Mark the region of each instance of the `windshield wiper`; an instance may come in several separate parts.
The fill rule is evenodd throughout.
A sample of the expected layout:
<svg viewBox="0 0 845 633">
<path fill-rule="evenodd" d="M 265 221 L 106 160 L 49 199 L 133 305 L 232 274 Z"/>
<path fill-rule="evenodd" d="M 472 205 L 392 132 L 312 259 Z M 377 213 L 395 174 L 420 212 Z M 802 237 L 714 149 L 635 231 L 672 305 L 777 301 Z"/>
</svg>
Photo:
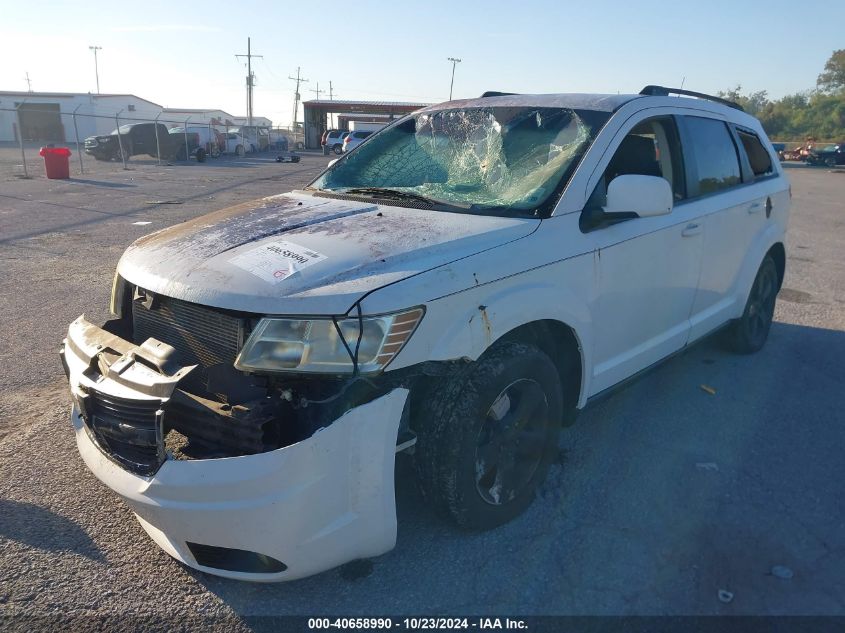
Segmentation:
<svg viewBox="0 0 845 633">
<path fill-rule="evenodd" d="M 438 207 L 458 211 L 465 211 L 471 208 L 471 205 L 463 205 L 447 202 L 440 201 L 417 194 L 388 188 L 376 187 L 358 187 L 346 189 L 341 193 L 348 194 L 357 194 L 391 200 L 412 200 L 416 202 L 422 203 L 430 207 Z"/>
</svg>

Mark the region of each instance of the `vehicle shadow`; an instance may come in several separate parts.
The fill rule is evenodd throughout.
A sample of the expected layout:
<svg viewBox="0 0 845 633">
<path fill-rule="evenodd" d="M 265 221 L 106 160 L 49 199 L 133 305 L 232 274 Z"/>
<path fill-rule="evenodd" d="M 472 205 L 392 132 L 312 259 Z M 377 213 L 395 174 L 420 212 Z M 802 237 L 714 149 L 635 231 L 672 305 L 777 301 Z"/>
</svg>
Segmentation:
<svg viewBox="0 0 845 633">
<path fill-rule="evenodd" d="M 105 562 L 105 557 L 86 532 L 76 523 L 43 507 L 29 503 L 0 499 L 0 539 L 9 539 L 37 549 L 49 552 L 71 551 L 94 561 Z"/>
<path fill-rule="evenodd" d="M 429 510 L 418 493 L 407 456 L 397 462 L 398 545 L 393 551 L 373 560 L 293 582 L 267 585 L 247 584 L 190 571 L 197 580 L 255 628 L 261 630 L 264 615 L 373 615 L 372 604 L 383 614 L 619 614 L 816 613 L 836 603 L 826 596 L 842 583 L 835 570 L 845 567 L 845 498 L 838 475 L 844 443 L 845 332 L 775 322 L 767 346 L 757 354 L 741 356 L 726 351 L 722 335 L 709 337 L 583 413 L 573 427 L 563 430 L 559 458 L 532 507 L 515 521 L 487 533 L 456 530 Z M 788 584 L 769 573 L 777 563 L 796 569 L 796 580 Z M 719 599 L 720 589 L 738 595 L 732 607 Z"/>
</svg>

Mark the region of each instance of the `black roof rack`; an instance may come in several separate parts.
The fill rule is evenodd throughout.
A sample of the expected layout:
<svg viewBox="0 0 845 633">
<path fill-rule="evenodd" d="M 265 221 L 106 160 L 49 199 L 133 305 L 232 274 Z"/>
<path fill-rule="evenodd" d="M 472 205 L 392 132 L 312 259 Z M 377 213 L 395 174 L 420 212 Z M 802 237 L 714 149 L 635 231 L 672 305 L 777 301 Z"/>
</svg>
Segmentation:
<svg viewBox="0 0 845 633">
<path fill-rule="evenodd" d="M 675 88 L 664 87 L 655 85 L 648 85 L 641 90 L 639 94 L 649 96 L 668 96 L 671 94 L 684 95 L 717 102 L 727 106 L 744 112 L 743 107 L 732 101 L 715 96 L 697 92 Z"/>
<path fill-rule="evenodd" d="M 518 93 L 507 92 L 491 91 L 487 91 L 482 94 L 480 98 L 507 96 L 517 95 Z"/>
</svg>

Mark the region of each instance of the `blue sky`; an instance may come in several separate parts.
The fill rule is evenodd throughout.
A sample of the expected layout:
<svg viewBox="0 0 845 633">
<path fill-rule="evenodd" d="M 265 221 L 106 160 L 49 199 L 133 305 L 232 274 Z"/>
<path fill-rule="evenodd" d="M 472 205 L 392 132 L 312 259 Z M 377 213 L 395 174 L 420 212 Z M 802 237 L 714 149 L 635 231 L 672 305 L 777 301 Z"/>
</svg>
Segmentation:
<svg viewBox="0 0 845 633">
<path fill-rule="evenodd" d="M 253 63 L 256 75 L 255 114 L 285 125 L 290 121 L 294 83 L 288 79 L 299 65 L 308 81 L 301 90 L 304 98 L 315 98 L 314 89 L 327 90 L 330 80 L 337 98 L 373 100 L 440 101 L 448 97 L 451 66 L 446 57 L 462 58 L 455 75 L 454 97 L 473 96 L 490 89 L 524 92 L 637 92 L 647 83 L 678 86 L 684 77 L 686 88 L 710 93 L 741 84 L 744 90 L 768 90 L 773 97 L 811 88 L 833 49 L 845 47 L 845 2 L 808 0 L 676 2 L 591 0 L 583 2 L 518 1 L 382 2 L 363 0 L 352 2 L 164 2 L 153 0 L 128 7 L 112 2 L 27 2 L 0 0 L 0 90 L 26 90 L 25 73 L 29 72 L 34 91 L 95 91 L 94 64 L 89 45 L 99 45 L 101 92 L 133 93 L 168 107 L 217 107 L 236 115 L 245 113 L 245 67 L 234 55 L 246 51 L 246 36 L 252 36 L 253 52 L 265 55 Z"/>
</svg>

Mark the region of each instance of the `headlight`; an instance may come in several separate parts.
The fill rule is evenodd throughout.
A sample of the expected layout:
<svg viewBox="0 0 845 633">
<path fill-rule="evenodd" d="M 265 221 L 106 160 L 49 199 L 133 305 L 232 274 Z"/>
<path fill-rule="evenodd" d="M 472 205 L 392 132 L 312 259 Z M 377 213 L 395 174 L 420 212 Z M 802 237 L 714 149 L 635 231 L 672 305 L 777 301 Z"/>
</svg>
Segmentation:
<svg viewBox="0 0 845 633">
<path fill-rule="evenodd" d="M 308 373 L 352 373 L 354 369 L 353 357 L 358 346 L 358 372 L 372 373 L 383 369 L 399 352 L 416 329 L 424 313 L 423 307 L 402 312 L 386 315 L 357 318 L 330 319 L 264 318 L 252 332 L 234 365 L 243 371 Z"/>
</svg>

